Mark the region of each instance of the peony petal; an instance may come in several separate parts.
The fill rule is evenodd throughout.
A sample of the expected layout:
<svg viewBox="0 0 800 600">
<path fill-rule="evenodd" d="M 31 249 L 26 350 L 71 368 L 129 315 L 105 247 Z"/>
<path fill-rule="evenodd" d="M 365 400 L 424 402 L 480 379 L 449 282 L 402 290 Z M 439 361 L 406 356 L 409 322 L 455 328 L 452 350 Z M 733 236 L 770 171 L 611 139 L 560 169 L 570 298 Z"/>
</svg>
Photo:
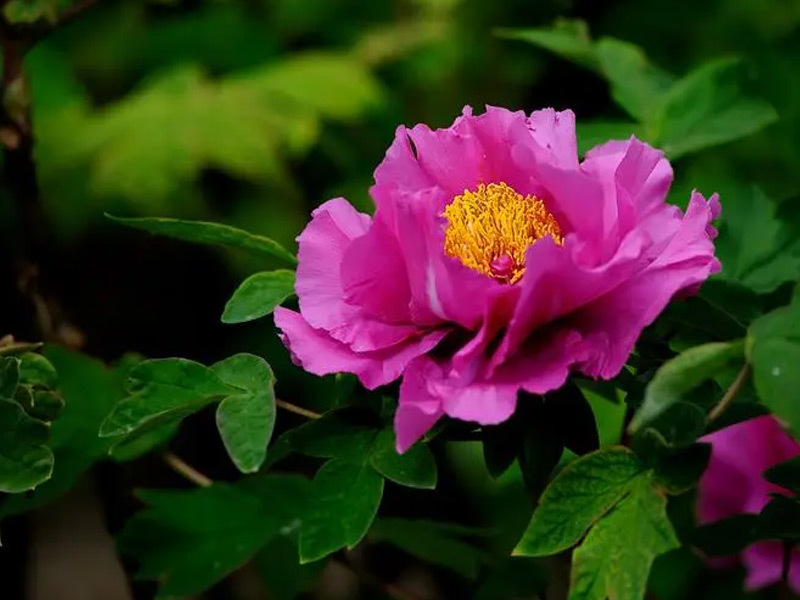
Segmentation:
<svg viewBox="0 0 800 600">
<path fill-rule="evenodd" d="M 578 163 L 577 143 L 574 113 L 570 110 L 560 111 L 550 108 L 534 111 L 528 119 L 528 127 L 535 142 L 550 155 L 549 162 L 562 169 L 577 169 Z"/>
<path fill-rule="evenodd" d="M 441 400 L 430 392 L 427 385 L 428 373 L 439 368 L 428 357 L 420 357 L 411 362 L 406 369 L 401 383 L 398 408 L 396 412 L 394 422 L 397 452 L 403 453 L 429 430 L 443 414 Z"/>
<path fill-rule="evenodd" d="M 370 352 L 357 352 L 333 338 L 326 331 L 312 328 L 301 314 L 279 306 L 274 313 L 275 324 L 281 331 L 282 339 L 294 358 L 306 371 L 318 375 L 346 372 L 355 374 L 367 388 L 373 389 L 397 379 L 411 360 L 432 350 L 447 334 L 447 330 L 437 330 L 406 341 L 389 348 Z"/>
</svg>

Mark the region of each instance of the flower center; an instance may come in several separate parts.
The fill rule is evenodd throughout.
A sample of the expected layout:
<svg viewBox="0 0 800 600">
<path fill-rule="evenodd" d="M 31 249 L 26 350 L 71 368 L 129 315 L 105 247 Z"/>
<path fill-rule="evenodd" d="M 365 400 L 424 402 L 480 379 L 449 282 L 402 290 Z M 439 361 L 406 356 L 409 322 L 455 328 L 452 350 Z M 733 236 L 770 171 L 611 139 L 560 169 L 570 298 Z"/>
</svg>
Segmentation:
<svg viewBox="0 0 800 600">
<path fill-rule="evenodd" d="M 508 185 L 501 183 L 480 184 L 475 192 L 466 190 L 445 207 L 443 215 L 448 222 L 445 232 L 445 254 L 460 260 L 467 267 L 505 283 L 515 283 L 524 274 L 526 249 L 548 234 L 558 245 L 563 244 L 563 237 L 559 226 L 553 215 L 547 210 L 541 200 L 531 195 L 523 196 Z"/>
</svg>

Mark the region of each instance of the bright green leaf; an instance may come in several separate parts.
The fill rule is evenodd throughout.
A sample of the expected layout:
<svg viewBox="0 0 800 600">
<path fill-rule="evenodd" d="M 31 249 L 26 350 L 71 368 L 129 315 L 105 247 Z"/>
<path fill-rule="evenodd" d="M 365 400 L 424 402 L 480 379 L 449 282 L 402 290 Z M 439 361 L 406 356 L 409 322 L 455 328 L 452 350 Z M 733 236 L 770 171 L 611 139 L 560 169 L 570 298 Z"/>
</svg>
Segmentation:
<svg viewBox="0 0 800 600">
<path fill-rule="evenodd" d="M 268 364 L 262 358 L 249 354 L 238 354 L 213 365 L 212 369 L 223 382 L 243 390 L 223 398 L 218 406 L 216 416 L 217 426 L 227 451 L 237 468 L 245 474 L 257 471 L 266 458 L 267 445 L 272 435 L 275 422 L 276 411 L 274 389 L 275 378 Z"/>
<path fill-rule="evenodd" d="M 394 482 L 405 486 L 426 489 L 435 489 L 437 481 L 437 469 L 434 457 L 427 445 L 420 443 L 415 444 L 403 454 L 398 454 L 395 448 L 395 439 L 394 432 L 392 428 L 382 430 L 375 439 L 370 460 L 371 465 L 382 475 Z"/>
<path fill-rule="evenodd" d="M 45 445 L 48 439 L 49 429 L 45 423 L 29 416 L 19 404 L 12 400 L 0 398 L 0 492 L 17 493 L 32 489 L 49 478 L 53 469 L 54 457 L 50 449 Z"/>
<path fill-rule="evenodd" d="M 778 119 L 774 108 L 764 101 L 749 97 L 743 90 L 739 60 L 723 59 L 705 64 L 678 81 L 669 91 L 655 120 L 655 127 L 659 134 L 652 142 L 664 150 L 672 159 L 711 146 L 731 141 L 755 133 Z"/>
<path fill-rule="evenodd" d="M 665 497 L 654 489 L 647 478 L 640 478 L 622 501 L 593 527 L 582 544 L 574 551 L 569 596 L 569 600 L 605 600 L 611 598 L 618 600 L 644 600 L 648 575 L 653 561 L 657 556 L 677 547 L 679 543 L 667 516 Z"/>
<path fill-rule="evenodd" d="M 214 245 L 222 245 L 242 249 L 256 256 L 260 256 L 264 258 L 279 258 L 287 261 L 292 264 L 296 264 L 296 258 L 276 242 L 266 237 L 250 233 L 224 224 L 198 221 L 189 221 L 177 219 L 152 217 L 144 218 L 123 218 L 110 216 L 111 219 L 127 226 L 144 230 L 154 234 L 167 236 L 191 242 Z"/>
<path fill-rule="evenodd" d="M 647 387 L 643 404 L 630 423 L 630 430 L 635 431 L 653 421 L 671 406 L 684 399 L 685 394 L 712 378 L 736 360 L 743 357 L 743 341 L 734 342 L 713 342 L 692 348 L 665 362 L 658 370 L 655 376 Z"/>
<path fill-rule="evenodd" d="M 611 85 L 612 94 L 616 102 L 632 116 L 642 122 L 647 122 L 657 111 L 667 91 L 675 81 L 673 77 L 650 63 L 642 50 L 635 45 L 612 38 L 603 38 L 596 43 L 596 52 L 604 75 Z"/>
<path fill-rule="evenodd" d="M 131 370 L 127 388 L 131 395 L 118 403 L 100 426 L 100 435 L 104 437 L 128 433 L 142 426 L 152 420 L 170 414 L 186 415 L 196 411 L 209 403 L 215 397 L 237 393 L 241 390 L 226 384 L 214 372 L 203 365 L 189 360 L 177 358 L 169 358 L 143 361 Z"/>
<path fill-rule="evenodd" d="M 308 510 L 303 519 L 300 537 L 300 561 L 305 563 L 316 561 L 344 547 L 354 548 L 366 534 L 377 512 L 383 492 L 383 478 L 367 464 L 338 459 L 333 459 L 321 467 L 314 480 Z"/>
<path fill-rule="evenodd" d="M 286 299 L 294 294 L 295 274 L 290 270 L 276 270 L 257 273 L 249 277 L 239 286 L 226 304 L 221 320 L 229 324 L 245 322 L 260 318 L 269 314 Z"/>
<path fill-rule="evenodd" d="M 590 526 L 606 513 L 629 492 L 646 473 L 641 463 L 629 449 L 614 447 L 595 452 L 579 458 L 566 466 L 555 478 L 543 493 L 531 520 L 521 540 L 514 551 L 514 555 L 531 556 L 543 556 L 558 553 L 577 543 Z"/>
</svg>

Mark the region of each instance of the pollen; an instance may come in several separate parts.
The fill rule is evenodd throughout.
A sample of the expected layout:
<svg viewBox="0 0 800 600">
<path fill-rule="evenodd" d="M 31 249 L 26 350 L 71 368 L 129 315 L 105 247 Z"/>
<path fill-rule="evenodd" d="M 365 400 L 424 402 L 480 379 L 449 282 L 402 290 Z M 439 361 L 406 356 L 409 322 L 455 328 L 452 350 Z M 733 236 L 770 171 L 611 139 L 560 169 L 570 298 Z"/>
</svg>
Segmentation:
<svg viewBox="0 0 800 600">
<path fill-rule="evenodd" d="M 521 278 L 525 270 L 525 254 L 527 249 L 548 234 L 559 245 L 563 244 L 562 232 L 555 218 L 546 208 L 543 202 L 535 196 L 518 194 L 511 186 L 501 183 L 480 184 L 475 191 L 466 190 L 445 207 L 443 215 L 448 222 L 445 231 L 444 253 L 460 260 L 464 265 L 480 273 L 505 283 L 513 284 Z"/>
</svg>

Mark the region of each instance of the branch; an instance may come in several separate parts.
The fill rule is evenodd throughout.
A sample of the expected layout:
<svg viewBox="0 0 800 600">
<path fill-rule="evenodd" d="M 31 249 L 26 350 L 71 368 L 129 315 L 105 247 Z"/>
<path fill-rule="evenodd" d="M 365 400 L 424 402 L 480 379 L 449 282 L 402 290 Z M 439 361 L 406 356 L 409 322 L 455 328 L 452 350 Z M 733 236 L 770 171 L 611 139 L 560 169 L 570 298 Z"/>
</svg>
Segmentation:
<svg viewBox="0 0 800 600">
<path fill-rule="evenodd" d="M 751 370 L 749 363 L 745 363 L 728 389 L 720 401 L 712 409 L 708 415 L 708 421 L 711 422 L 717 419 L 729 406 L 733 401 L 744 385 L 749 377 Z"/>
<path fill-rule="evenodd" d="M 162 457 L 166 464 L 183 477 L 195 484 L 201 487 L 208 487 L 213 484 L 213 480 L 208 477 L 191 466 L 174 454 L 170 452 L 165 452 Z"/>
<path fill-rule="evenodd" d="M 321 417 L 321 414 L 298 406 L 286 401 L 280 399 L 276 399 L 276 405 L 281 408 L 307 418 L 312 419 L 317 419 Z"/>
</svg>

